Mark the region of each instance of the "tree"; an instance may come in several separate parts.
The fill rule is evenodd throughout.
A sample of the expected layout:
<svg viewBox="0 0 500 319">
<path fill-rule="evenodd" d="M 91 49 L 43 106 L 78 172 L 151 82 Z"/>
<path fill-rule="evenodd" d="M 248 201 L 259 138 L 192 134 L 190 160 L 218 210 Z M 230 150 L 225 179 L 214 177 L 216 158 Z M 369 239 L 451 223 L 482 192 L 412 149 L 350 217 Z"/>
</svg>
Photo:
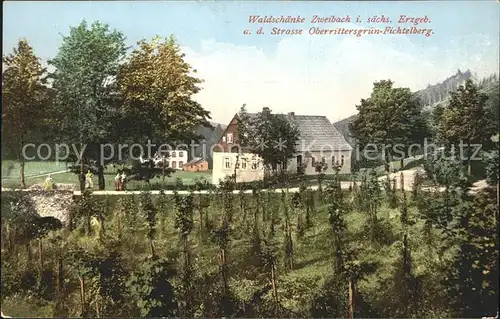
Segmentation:
<svg viewBox="0 0 500 319">
<path fill-rule="evenodd" d="M 24 171 L 25 161 L 23 150 L 24 144 L 33 142 L 36 134 L 41 130 L 43 122 L 41 120 L 46 109 L 50 101 L 51 94 L 49 88 L 45 86 L 46 80 L 46 69 L 41 66 L 40 60 L 34 53 L 32 48 L 25 39 L 21 39 L 13 50 L 13 53 L 3 56 L 2 62 L 4 67 L 2 75 L 2 104 L 3 108 L 2 117 L 2 146 L 6 146 L 16 155 L 17 159 L 20 163 L 20 184 L 22 188 L 26 188 Z"/>
<path fill-rule="evenodd" d="M 142 213 L 147 223 L 147 227 L 148 231 L 147 236 L 150 242 L 151 252 L 151 256 L 155 257 L 154 241 L 156 233 L 157 225 L 157 210 L 152 201 L 151 194 L 144 191 L 140 196 L 140 204 Z"/>
<path fill-rule="evenodd" d="M 117 117 L 119 125 L 118 134 L 125 142 L 142 143 L 152 140 L 155 145 L 152 150 L 165 159 L 167 149 L 158 149 L 157 143 L 163 144 L 167 141 L 173 149 L 178 143 L 186 143 L 199 140 L 198 128 L 202 126 L 209 127 L 210 112 L 206 110 L 197 102 L 193 99 L 193 95 L 201 90 L 200 85 L 203 81 L 196 76 L 196 69 L 186 62 L 182 52 L 175 38 L 173 35 L 163 39 L 158 36 L 149 41 L 143 39 L 137 43 L 138 47 L 133 51 L 129 59 L 121 67 L 117 77 L 119 113 Z M 133 168 L 131 174 L 140 175 L 147 180 L 152 177 L 158 176 L 160 171 L 163 175 L 172 173 L 173 170 L 158 169 L 154 166 L 142 165 Z M 146 156 L 151 157 L 152 153 Z"/>
<path fill-rule="evenodd" d="M 472 173 L 471 162 L 473 148 L 471 148 L 472 144 L 485 144 L 489 141 L 490 137 L 498 132 L 498 125 L 493 122 L 494 117 L 490 109 L 486 108 L 487 95 L 480 92 L 477 86 L 469 79 L 464 85 L 459 87 L 457 91 L 451 93 L 451 97 L 449 105 L 443 111 L 439 119 L 438 136 L 438 140 L 449 146 L 458 143 L 467 145 L 467 163 L 469 176 Z"/>
<path fill-rule="evenodd" d="M 57 136 L 63 142 L 80 144 L 82 151 L 85 144 L 87 147 L 82 157 L 89 157 L 95 159 L 95 169 L 99 179 L 99 189 L 103 190 L 105 185 L 101 147 L 101 143 L 107 143 L 113 139 L 114 126 L 116 122 L 116 109 L 113 102 L 114 84 L 118 69 L 125 56 L 127 48 L 124 43 L 125 38 L 122 33 L 115 30 L 110 30 L 109 26 L 100 22 L 95 22 L 89 27 L 83 20 L 77 27 L 71 27 L 69 35 L 64 37 L 57 56 L 50 62 L 56 69 L 52 75 L 54 88 L 57 92 L 55 107 L 56 118 Z M 80 158 L 80 177 L 85 165 L 84 159 Z M 84 186 L 81 181 L 82 191 Z"/>
<path fill-rule="evenodd" d="M 117 79 L 120 104 L 120 127 L 126 128 L 126 131 L 121 133 L 126 137 L 142 141 L 160 139 L 168 139 L 169 141 L 184 140 L 187 136 L 196 138 L 195 129 L 200 125 L 209 126 L 210 112 L 206 110 L 197 102 L 193 100 L 193 95 L 199 92 L 202 80 L 195 76 L 197 71 L 184 60 L 185 55 L 181 50 L 175 38 L 172 35 L 164 40 L 157 36 L 150 41 L 142 40 L 138 42 L 138 46 L 132 53 L 128 61 L 121 66 Z"/>
<path fill-rule="evenodd" d="M 282 114 L 272 114 L 271 110 L 265 108 L 255 116 L 249 116 L 246 112 L 245 104 L 241 109 L 239 114 L 238 137 L 238 141 L 241 147 L 248 152 L 258 154 L 262 159 L 264 165 L 271 168 L 275 173 L 279 167 L 283 174 L 285 171 L 288 160 L 295 155 L 300 132 L 291 119 Z"/>
<path fill-rule="evenodd" d="M 408 88 L 395 88 L 391 80 L 384 80 L 379 82 L 375 82 L 371 96 L 367 99 L 362 99 L 360 105 L 355 106 L 359 112 L 357 118 L 351 123 L 350 128 L 354 138 L 357 139 L 359 144 L 363 147 L 369 144 L 375 144 L 382 152 L 386 166 L 386 171 L 389 171 L 389 162 L 395 152 L 400 154 L 401 165 L 403 163 L 405 148 L 412 143 L 420 143 L 427 133 L 425 121 L 421 113 L 421 108 L 417 99 Z"/>
<path fill-rule="evenodd" d="M 140 311 L 141 316 L 148 317 L 162 317 L 175 316 L 178 314 L 177 303 L 175 297 L 175 291 L 172 282 L 176 273 L 174 266 L 169 260 L 159 259 L 156 257 L 149 257 L 142 262 L 141 270 L 133 274 L 128 283 L 132 295 L 137 301 Z"/>
<path fill-rule="evenodd" d="M 456 256 L 453 264 L 445 274 L 445 282 L 447 286 L 451 304 L 456 312 L 455 317 L 469 317 L 492 316 L 498 311 L 498 260 L 499 256 L 498 239 L 498 229 L 495 222 L 495 212 L 498 208 L 495 202 L 495 196 L 491 189 L 481 191 L 474 198 L 473 207 L 466 208 L 457 227 L 464 236 L 459 238 L 460 250 Z"/>
</svg>

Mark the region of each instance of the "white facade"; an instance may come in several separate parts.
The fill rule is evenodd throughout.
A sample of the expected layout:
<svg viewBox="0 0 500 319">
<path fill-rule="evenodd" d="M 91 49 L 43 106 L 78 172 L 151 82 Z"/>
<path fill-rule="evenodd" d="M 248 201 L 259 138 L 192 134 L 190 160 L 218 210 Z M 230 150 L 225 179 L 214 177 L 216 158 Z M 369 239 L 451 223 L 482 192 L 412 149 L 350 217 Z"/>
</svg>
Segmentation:
<svg viewBox="0 0 500 319">
<path fill-rule="evenodd" d="M 168 154 L 166 158 L 167 166 L 168 167 L 175 169 L 182 170 L 184 163 L 185 165 L 188 161 L 188 152 L 185 150 L 174 150 L 170 151 L 165 152 Z"/>
<path fill-rule="evenodd" d="M 297 168 L 300 163 L 302 163 L 302 168 L 305 175 L 313 175 L 317 174 L 315 170 L 315 163 L 319 161 L 324 161 L 327 165 L 327 169 L 324 174 L 334 174 L 333 163 L 341 166 L 340 169 L 339 174 L 347 174 L 351 173 L 351 157 L 353 151 L 349 150 L 337 151 L 313 151 L 307 156 L 300 154 L 289 160 L 287 170 L 291 173 L 297 172 Z"/>
<path fill-rule="evenodd" d="M 264 168 L 262 164 L 262 159 L 257 155 L 249 153 L 235 153 L 213 152 L 213 159 L 212 183 L 216 185 L 219 184 L 219 181 L 223 180 L 228 176 L 232 176 L 236 173 L 236 182 L 248 182 L 260 180 L 263 180 L 264 176 Z"/>
<path fill-rule="evenodd" d="M 251 153 L 244 153 L 240 154 L 236 153 L 213 152 L 213 160 L 212 183 L 216 185 L 227 176 L 232 176 L 235 172 L 235 166 L 238 165 L 236 169 L 236 182 L 248 182 L 264 179 L 265 171 L 264 166 L 260 157 Z M 351 173 L 351 157 L 352 151 L 348 150 L 343 151 L 323 152 L 318 151 L 310 153 L 309 157 L 304 157 L 304 155 L 298 155 L 288 161 L 287 171 L 291 173 L 297 173 L 298 164 L 302 163 L 302 170 L 305 175 L 313 175 L 317 174 L 314 166 L 317 161 L 324 160 L 327 165 L 327 169 L 324 174 L 335 174 L 331 164 L 334 163 L 341 166 L 339 174 L 347 174 Z"/>
</svg>

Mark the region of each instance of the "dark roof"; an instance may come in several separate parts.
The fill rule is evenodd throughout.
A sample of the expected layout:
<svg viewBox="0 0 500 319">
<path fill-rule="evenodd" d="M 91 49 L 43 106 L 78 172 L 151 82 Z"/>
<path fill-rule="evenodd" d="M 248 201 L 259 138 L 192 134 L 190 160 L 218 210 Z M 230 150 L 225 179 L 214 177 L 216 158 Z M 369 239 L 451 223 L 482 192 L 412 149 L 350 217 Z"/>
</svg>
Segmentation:
<svg viewBox="0 0 500 319">
<path fill-rule="evenodd" d="M 295 124 L 300 133 L 297 150 L 301 152 L 311 150 L 309 151 L 352 150 L 352 147 L 339 132 L 328 119 L 326 116 L 294 115 L 289 114 L 284 116 L 292 123 Z M 258 113 L 247 113 L 248 118 L 252 119 L 258 116 Z"/>
<path fill-rule="evenodd" d="M 183 165 L 184 166 L 196 164 L 202 161 L 203 161 L 203 159 L 198 157 L 196 158 L 195 158 L 188 162 Z"/>
</svg>

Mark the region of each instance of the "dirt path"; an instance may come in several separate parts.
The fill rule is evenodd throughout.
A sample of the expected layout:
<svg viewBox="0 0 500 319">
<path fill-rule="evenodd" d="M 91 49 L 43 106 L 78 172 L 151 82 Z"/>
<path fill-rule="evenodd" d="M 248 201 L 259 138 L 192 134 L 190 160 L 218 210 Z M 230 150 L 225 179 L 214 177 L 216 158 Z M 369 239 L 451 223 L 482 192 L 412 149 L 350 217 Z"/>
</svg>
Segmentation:
<svg viewBox="0 0 500 319">
<path fill-rule="evenodd" d="M 50 172 L 42 174 L 27 176 L 25 176 L 25 179 L 27 179 L 41 177 L 49 175 L 54 175 L 68 172 L 67 170 L 63 170 L 63 171 Z M 13 179 L 15 178 L 9 177 L 5 177 L 1 179 L 4 180 Z M 16 179 L 20 177 L 15 177 Z"/>
<path fill-rule="evenodd" d="M 142 193 L 145 191 L 112 191 L 107 190 L 103 191 L 93 191 L 92 194 L 95 195 L 137 195 Z M 289 188 L 267 189 L 261 189 L 261 191 L 270 191 L 280 193 L 283 191 L 287 191 L 291 193 L 299 192 L 299 187 L 295 187 L 293 188 Z M 196 194 L 208 194 L 211 192 L 207 190 L 196 191 L 192 192 L 190 191 L 182 190 L 176 192 L 180 195 L 185 195 L 193 193 Z M 157 191 L 148 191 L 153 195 L 158 195 L 162 193 L 168 195 L 173 195 L 174 191 L 169 190 L 163 191 L 155 190 Z M 341 189 L 349 189 L 350 182 L 346 182 L 342 181 L 341 184 Z M 318 190 L 318 185 L 307 187 L 312 190 Z M 250 194 L 254 191 L 250 190 L 243 190 L 243 193 Z M 73 194 L 77 196 L 81 195 L 81 191 L 74 191 Z M 231 193 L 235 194 L 239 194 L 241 190 L 235 190 Z"/>
<path fill-rule="evenodd" d="M 401 174 L 403 174 L 403 177 L 404 189 L 409 191 L 412 190 L 416 173 L 418 172 L 422 175 L 421 176 L 425 175 L 425 172 L 422 167 L 416 167 L 411 169 L 400 171 L 393 173 L 389 174 L 389 178 L 392 186 L 392 184 L 394 177 L 396 180 L 396 185 L 397 189 L 401 189 Z M 387 176 L 380 176 L 382 177 L 378 177 L 379 181 L 383 182 L 386 180 Z"/>
</svg>

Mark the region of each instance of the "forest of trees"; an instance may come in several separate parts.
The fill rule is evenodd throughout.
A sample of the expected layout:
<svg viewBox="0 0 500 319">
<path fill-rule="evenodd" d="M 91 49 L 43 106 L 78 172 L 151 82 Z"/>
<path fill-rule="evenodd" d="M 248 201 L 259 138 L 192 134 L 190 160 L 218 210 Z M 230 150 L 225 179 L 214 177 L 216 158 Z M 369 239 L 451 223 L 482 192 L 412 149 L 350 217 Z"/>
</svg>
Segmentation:
<svg viewBox="0 0 500 319">
<path fill-rule="evenodd" d="M 436 106 L 441 105 L 446 105 L 449 100 L 450 92 L 457 90 L 461 85 L 465 84 L 467 79 L 474 79 L 470 70 L 463 72 L 459 70 L 456 74 L 435 85 L 430 85 L 425 89 L 415 92 L 414 95 L 418 100 L 420 105 L 423 109 L 424 114 L 427 118 L 430 126 L 434 125 L 431 121 L 433 111 Z M 495 73 L 490 76 L 482 79 L 478 81 L 474 81 L 479 87 L 481 91 L 488 95 L 488 106 L 493 112 L 496 119 L 498 119 L 500 89 L 498 76 Z M 355 146 L 356 142 L 349 127 L 355 120 L 359 116 L 356 114 L 338 121 L 333 124 L 350 145 Z"/>
<path fill-rule="evenodd" d="M 21 39 L 13 52 L 3 57 L 4 68 L 2 79 L 3 110 L 2 119 L 2 153 L 6 152 L 21 163 L 20 186 L 25 188 L 23 146 L 28 143 L 43 143 L 77 145 L 77 150 L 69 146 L 70 156 L 75 159 L 79 150 L 84 150 L 80 165 L 73 167 L 73 171 L 80 176 L 80 183 L 83 190 L 83 174 L 89 170 L 98 176 L 98 185 L 101 190 L 105 187 L 104 166 L 119 159 L 113 158 L 103 161 L 110 154 L 101 154 L 101 145 L 109 143 L 114 144 L 146 144 L 148 140 L 157 145 L 167 143 L 173 146 L 202 138 L 199 133 L 201 126 L 210 127 L 210 113 L 192 98 L 201 88 L 202 79 L 196 78 L 196 70 L 185 61 L 176 39 L 172 36 L 139 41 L 128 55 L 124 34 L 100 22 L 95 22 L 89 25 L 83 20 L 79 25 L 70 29 L 69 34 L 64 36 L 57 55 L 48 62 L 54 69 L 53 73 L 44 68 L 26 39 Z M 138 166 L 127 174 L 149 179 L 160 174 L 164 174 L 166 170 Z M 125 158 L 130 150 L 126 149 L 121 151 Z"/>
</svg>

